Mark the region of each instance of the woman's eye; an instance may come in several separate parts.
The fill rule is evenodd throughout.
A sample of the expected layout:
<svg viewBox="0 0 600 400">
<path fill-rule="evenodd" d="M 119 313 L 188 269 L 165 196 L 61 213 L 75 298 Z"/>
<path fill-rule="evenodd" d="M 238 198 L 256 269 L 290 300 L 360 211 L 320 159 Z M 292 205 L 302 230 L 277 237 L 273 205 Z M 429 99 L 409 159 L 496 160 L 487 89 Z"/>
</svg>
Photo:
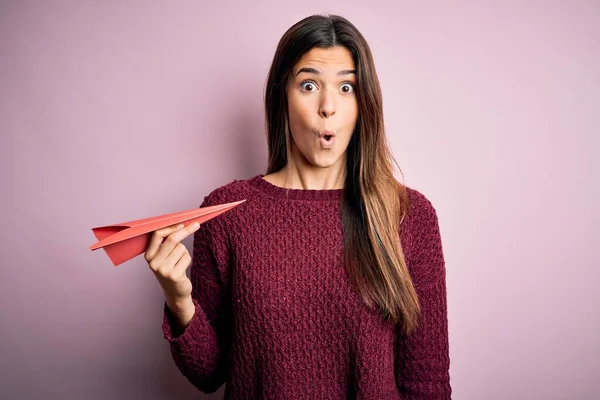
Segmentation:
<svg viewBox="0 0 600 400">
<path fill-rule="evenodd" d="M 342 92 L 345 93 L 352 93 L 354 90 L 354 85 L 350 83 L 346 83 L 342 85 Z"/>
<path fill-rule="evenodd" d="M 313 83 L 309 81 L 306 81 L 301 83 L 301 87 L 303 90 L 311 92 L 315 87 L 314 83 Z"/>
</svg>

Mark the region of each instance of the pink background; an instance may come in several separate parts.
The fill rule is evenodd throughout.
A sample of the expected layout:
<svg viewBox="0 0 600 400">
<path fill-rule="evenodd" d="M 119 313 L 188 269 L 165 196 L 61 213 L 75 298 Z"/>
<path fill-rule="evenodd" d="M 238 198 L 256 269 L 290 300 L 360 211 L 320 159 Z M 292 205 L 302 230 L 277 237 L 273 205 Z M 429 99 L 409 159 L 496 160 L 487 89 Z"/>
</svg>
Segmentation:
<svg viewBox="0 0 600 400">
<path fill-rule="evenodd" d="M 334 12 L 346 16 L 362 31 L 372 48 L 383 91 L 387 133 L 408 185 L 424 192 L 438 209 L 446 256 L 451 348 L 451 381 L 456 399 L 600 399 L 598 384 L 600 324 L 598 320 L 600 267 L 598 171 L 600 88 L 600 3 L 595 1 L 562 1 L 360 2 L 307 0 L 300 2 L 97 2 L 3 1 L 0 6 L 0 115 L 2 183 L 2 251 L 0 349 L 0 397 L 60 399 L 193 399 L 199 394 L 176 369 L 161 333 L 163 294 L 142 256 L 115 269 L 102 251 L 90 252 L 91 227 L 197 207 L 209 191 L 234 179 L 244 179 L 266 170 L 262 96 L 267 72 L 278 39 L 291 24 L 312 13 Z"/>
</svg>

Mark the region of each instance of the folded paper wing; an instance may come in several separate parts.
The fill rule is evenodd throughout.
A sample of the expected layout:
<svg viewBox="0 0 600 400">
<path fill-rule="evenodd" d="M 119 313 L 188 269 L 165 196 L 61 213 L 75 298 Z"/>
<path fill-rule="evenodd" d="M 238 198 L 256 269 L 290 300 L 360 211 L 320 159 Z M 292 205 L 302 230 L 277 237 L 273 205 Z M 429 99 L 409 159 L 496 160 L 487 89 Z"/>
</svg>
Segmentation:
<svg viewBox="0 0 600 400">
<path fill-rule="evenodd" d="M 195 222 L 203 223 L 229 210 L 246 201 L 241 199 L 241 201 L 206 207 L 197 208 L 190 210 L 148 218 L 125 222 L 117 224 L 92 228 L 92 231 L 99 241 L 88 248 L 93 251 L 102 247 L 114 265 L 114 267 L 145 252 L 148 246 L 152 233 L 157 230 L 176 224 L 182 223 L 186 226 Z"/>
</svg>

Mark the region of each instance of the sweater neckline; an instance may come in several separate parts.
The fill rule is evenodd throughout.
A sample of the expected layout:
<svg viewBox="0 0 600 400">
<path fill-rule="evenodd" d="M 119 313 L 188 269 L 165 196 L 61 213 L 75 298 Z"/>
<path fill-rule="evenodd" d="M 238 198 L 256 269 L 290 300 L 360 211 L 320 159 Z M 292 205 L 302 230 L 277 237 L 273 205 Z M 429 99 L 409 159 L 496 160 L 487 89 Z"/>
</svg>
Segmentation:
<svg viewBox="0 0 600 400">
<path fill-rule="evenodd" d="M 274 185 L 264 179 L 264 174 L 259 174 L 248 180 L 250 185 L 269 196 L 284 199 L 310 200 L 317 201 L 327 201 L 340 200 L 343 195 L 344 189 L 290 189 Z"/>
</svg>

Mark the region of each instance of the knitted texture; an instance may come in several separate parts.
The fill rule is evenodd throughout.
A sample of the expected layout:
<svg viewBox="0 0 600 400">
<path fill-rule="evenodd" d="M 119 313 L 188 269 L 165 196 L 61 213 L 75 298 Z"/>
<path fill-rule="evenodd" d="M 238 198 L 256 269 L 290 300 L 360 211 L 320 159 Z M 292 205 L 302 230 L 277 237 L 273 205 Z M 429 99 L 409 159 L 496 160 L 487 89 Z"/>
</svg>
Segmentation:
<svg viewBox="0 0 600 400">
<path fill-rule="evenodd" d="M 409 211 L 398 230 L 409 270 L 418 295 L 422 311 L 419 327 L 409 336 L 404 335 L 399 327 L 385 321 L 377 312 L 366 307 L 349 282 L 342 260 L 343 242 L 340 207 L 343 190 L 318 190 L 286 189 L 271 184 L 258 175 L 246 180 L 236 180 L 215 190 L 204 199 L 202 207 L 247 199 L 241 205 L 203 224 L 194 236 L 191 272 L 195 309 L 194 318 L 183 332 L 175 332 L 172 314 L 165 302 L 162 328 L 176 365 L 192 384 L 203 392 L 212 393 L 226 382 L 225 399 L 451 399 L 445 265 L 436 212 L 429 200 L 416 190 L 408 188 Z"/>
</svg>

